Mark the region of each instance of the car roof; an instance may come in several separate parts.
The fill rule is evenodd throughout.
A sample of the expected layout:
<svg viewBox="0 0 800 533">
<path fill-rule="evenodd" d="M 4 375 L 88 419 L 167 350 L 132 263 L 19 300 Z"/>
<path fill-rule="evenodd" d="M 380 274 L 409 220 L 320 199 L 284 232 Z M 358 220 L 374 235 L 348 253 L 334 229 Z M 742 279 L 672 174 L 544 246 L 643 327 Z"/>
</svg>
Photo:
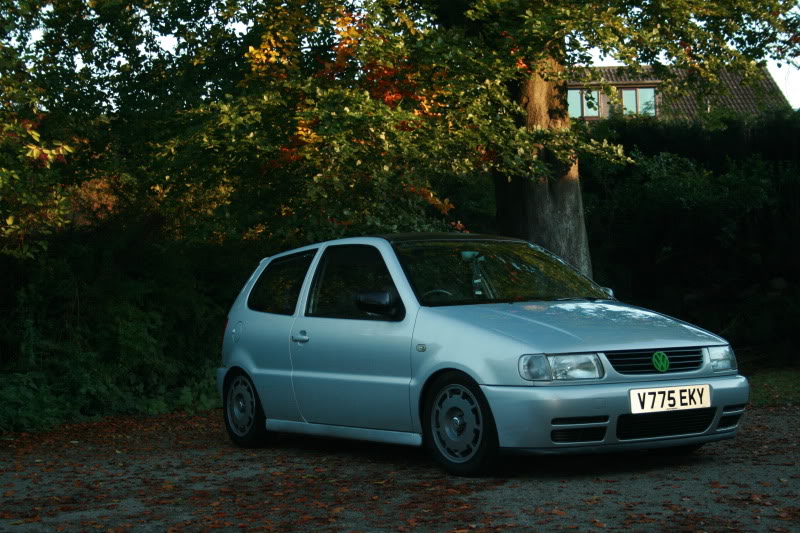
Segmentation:
<svg viewBox="0 0 800 533">
<path fill-rule="evenodd" d="M 416 233 L 406 233 L 354 236 L 313 243 L 300 247 L 283 251 L 263 258 L 261 263 L 280 257 L 318 248 L 320 246 L 343 243 L 351 243 L 360 239 L 381 239 L 387 241 L 392 245 L 399 243 L 417 242 L 456 241 L 466 242 L 473 241 L 496 241 L 528 243 L 524 239 L 491 235 L 470 233 L 426 232 L 418 232 Z"/>
<path fill-rule="evenodd" d="M 467 233 L 462 233 L 433 232 L 429 233 L 407 233 L 375 235 L 392 243 L 430 241 L 441 241 L 445 240 L 456 241 L 472 241 L 487 240 L 498 241 L 527 242 L 522 239 L 501 236 Z"/>
</svg>

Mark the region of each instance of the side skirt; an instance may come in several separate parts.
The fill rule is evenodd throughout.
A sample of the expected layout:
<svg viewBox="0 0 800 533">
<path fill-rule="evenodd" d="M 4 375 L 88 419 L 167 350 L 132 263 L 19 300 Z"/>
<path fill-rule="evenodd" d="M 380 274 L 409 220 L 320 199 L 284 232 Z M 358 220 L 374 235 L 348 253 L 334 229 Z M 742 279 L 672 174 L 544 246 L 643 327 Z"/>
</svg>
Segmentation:
<svg viewBox="0 0 800 533">
<path fill-rule="evenodd" d="M 303 434 L 327 437 L 343 438 L 413 446 L 422 446 L 422 435 L 415 433 L 341 426 L 282 420 L 268 419 L 266 423 L 266 429 L 270 431 Z"/>
</svg>

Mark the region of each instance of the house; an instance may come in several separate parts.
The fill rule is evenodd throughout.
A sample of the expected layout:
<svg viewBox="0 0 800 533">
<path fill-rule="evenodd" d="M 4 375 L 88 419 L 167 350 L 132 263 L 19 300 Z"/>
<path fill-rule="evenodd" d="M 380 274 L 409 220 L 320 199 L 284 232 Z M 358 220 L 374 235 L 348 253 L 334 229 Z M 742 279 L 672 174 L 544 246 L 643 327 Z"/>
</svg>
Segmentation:
<svg viewBox="0 0 800 533">
<path fill-rule="evenodd" d="M 700 115 L 718 109 L 723 109 L 739 114 L 757 114 L 776 109 L 791 109 L 788 101 L 767 70 L 763 69 L 764 76 L 758 81 L 745 83 L 740 74 L 723 70 L 719 75 L 723 90 L 709 98 L 694 94 L 668 97 L 659 90 L 661 81 L 653 72 L 652 67 L 644 67 L 644 72 L 639 75 L 630 73 L 621 67 L 591 67 L 616 90 L 622 107 L 612 105 L 607 95 L 600 91 L 598 84 L 586 84 L 582 82 L 568 82 L 568 104 L 570 117 L 591 120 L 603 118 L 620 111 L 629 114 L 676 118 L 696 118 Z"/>
</svg>

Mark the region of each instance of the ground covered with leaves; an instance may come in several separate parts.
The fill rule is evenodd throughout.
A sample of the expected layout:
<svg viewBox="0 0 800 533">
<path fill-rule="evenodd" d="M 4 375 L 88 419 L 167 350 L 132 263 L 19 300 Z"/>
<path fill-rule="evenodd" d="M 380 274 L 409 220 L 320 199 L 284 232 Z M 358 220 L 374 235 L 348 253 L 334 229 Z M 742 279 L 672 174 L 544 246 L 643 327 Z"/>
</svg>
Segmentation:
<svg viewBox="0 0 800 533">
<path fill-rule="evenodd" d="M 506 457 L 493 477 L 466 479 L 446 475 L 419 449 L 367 443 L 288 436 L 268 448 L 253 450 L 236 449 L 228 442 L 218 409 L 195 415 L 180 414 L 135 418 L 111 418 L 98 422 L 68 425 L 44 434 L 5 434 L 0 444 L 0 531 L 189 531 L 219 529 L 250 531 L 495 531 L 572 530 L 798 531 L 800 522 L 800 412 L 798 408 L 750 409 L 736 440 L 710 444 L 689 457 L 671 457 L 656 453 L 614 454 L 550 458 Z"/>
</svg>

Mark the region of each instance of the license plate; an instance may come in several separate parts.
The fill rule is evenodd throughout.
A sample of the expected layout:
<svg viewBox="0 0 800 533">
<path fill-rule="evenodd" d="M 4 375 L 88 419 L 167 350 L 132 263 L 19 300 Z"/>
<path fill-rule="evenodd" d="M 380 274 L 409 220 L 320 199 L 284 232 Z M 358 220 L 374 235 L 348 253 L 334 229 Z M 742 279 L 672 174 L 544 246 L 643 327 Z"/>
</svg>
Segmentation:
<svg viewBox="0 0 800 533">
<path fill-rule="evenodd" d="M 629 390 L 631 410 L 632 414 L 701 408 L 710 406 L 710 385 L 695 385 L 691 386 L 682 386 Z"/>
</svg>

